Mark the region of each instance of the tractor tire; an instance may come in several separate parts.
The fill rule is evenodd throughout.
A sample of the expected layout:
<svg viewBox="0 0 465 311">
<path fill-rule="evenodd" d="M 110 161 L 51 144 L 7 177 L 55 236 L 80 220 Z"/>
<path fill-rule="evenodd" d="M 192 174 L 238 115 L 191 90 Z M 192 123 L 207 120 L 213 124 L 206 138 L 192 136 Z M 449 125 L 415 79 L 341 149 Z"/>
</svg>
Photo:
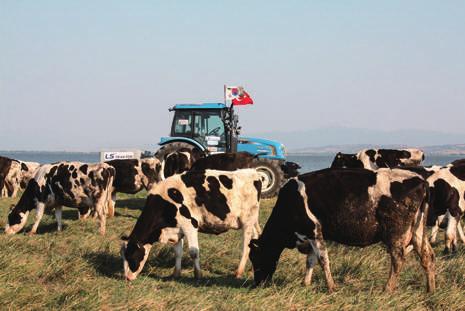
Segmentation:
<svg viewBox="0 0 465 311">
<path fill-rule="evenodd" d="M 162 164 L 165 159 L 165 156 L 171 153 L 184 148 L 192 150 L 197 149 L 200 153 L 200 150 L 196 147 L 188 143 L 180 142 L 173 142 L 165 145 L 160 148 L 156 151 L 154 155 Z M 165 179 L 164 173 L 163 169 L 160 173 L 161 180 Z M 164 167 L 164 165 L 161 166 Z"/>
<path fill-rule="evenodd" d="M 261 198 L 272 198 L 277 195 L 280 189 L 283 182 L 285 181 L 284 174 L 280 166 L 282 162 L 278 160 L 262 159 L 258 158 L 254 166 L 260 175 L 262 180 L 262 187 Z"/>
</svg>

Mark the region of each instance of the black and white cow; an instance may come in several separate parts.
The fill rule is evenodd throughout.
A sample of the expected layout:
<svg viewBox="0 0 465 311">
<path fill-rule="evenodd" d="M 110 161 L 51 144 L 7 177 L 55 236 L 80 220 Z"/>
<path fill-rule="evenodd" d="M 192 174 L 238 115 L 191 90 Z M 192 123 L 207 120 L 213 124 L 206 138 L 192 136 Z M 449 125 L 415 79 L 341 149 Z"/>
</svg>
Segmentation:
<svg viewBox="0 0 465 311">
<path fill-rule="evenodd" d="M 392 149 L 367 149 L 359 151 L 357 154 L 351 154 L 337 153 L 331 165 L 331 168 L 364 168 L 374 170 L 381 168 L 390 168 L 406 166 L 418 166 L 424 159 L 424 154 L 423 150 L 410 148 L 411 149 L 402 149 L 398 150 Z"/>
<path fill-rule="evenodd" d="M 15 197 L 20 189 L 25 189 L 28 182 L 33 176 L 36 170 L 40 164 L 35 162 L 27 162 L 8 158 L 4 157 L 0 157 L 0 190 L 1 192 L 0 197 Z"/>
<path fill-rule="evenodd" d="M 409 171 L 394 169 L 382 169 L 375 171 L 360 169 L 327 169 L 302 175 L 287 182 L 281 190 L 274 208 L 259 239 L 250 241 L 250 258 L 253 265 L 255 281 L 257 285 L 272 278 L 281 254 L 285 248 L 298 248 L 300 252 L 307 254 L 307 266 L 304 284 L 310 285 L 314 264 L 318 261 L 324 271 L 329 290 L 333 290 L 335 285 L 331 274 L 328 253 L 325 246 L 325 239 L 347 245 L 363 247 L 381 242 L 385 244 L 391 257 L 391 272 L 385 289 L 391 291 L 395 289 L 400 271 L 405 259 L 405 254 L 413 247 L 419 257 L 427 276 L 427 289 L 432 292 L 435 288 L 435 271 L 434 254 L 427 238 L 425 226 L 428 207 L 428 184 L 418 175 Z"/>
<path fill-rule="evenodd" d="M 154 183 L 158 182 L 160 178 L 159 176 L 161 168 L 161 165 L 158 159 L 154 158 L 145 158 L 140 160 L 136 159 L 131 159 L 115 160 L 104 162 L 115 167 L 116 173 L 113 185 L 114 192 L 118 192 L 130 194 L 134 194 L 144 189 L 149 190 Z"/>
<path fill-rule="evenodd" d="M 245 169 L 232 172 L 211 170 L 201 171 L 190 171 L 172 176 L 154 186 L 150 191 L 143 210 L 136 223 L 130 235 L 123 244 L 121 251 L 124 262 L 124 275 L 129 280 L 134 280 L 142 269 L 148 257 L 150 249 L 155 242 L 175 244 L 176 262 L 173 276 L 179 276 L 181 272 L 181 262 L 183 246 L 183 238 L 187 240 L 190 255 L 194 262 L 194 273 L 197 278 L 201 275 L 199 260 L 198 232 L 213 234 L 219 234 L 232 229 L 243 229 L 243 253 L 235 276 L 240 277 L 244 270 L 248 256 L 249 250 L 248 244 L 252 237 L 258 237 L 260 229 L 258 222 L 261 185 L 260 177 L 254 169 Z"/>
<path fill-rule="evenodd" d="M 103 163 L 97 164 L 86 164 L 78 162 L 60 162 L 60 163 L 41 165 L 37 170 L 35 175 L 29 182 L 24 192 L 19 201 L 11 210 L 8 215 L 8 219 L 5 231 L 6 234 L 14 234 L 18 232 L 25 226 L 29 212 L 35 209 L 36 213 L 35 222 L 29 234 L 35 234 L 46 207 L 54 208 L 59 232 L 62 228 L 61 213 L 62 215 L 62 206 L 81 208 L 89 208 L 96 211 L 100 224 L 100 233 L 105 234 L 106 214 L 112 214 L 114 207 L 111 199 L 112 185 L 115 174 L 115 170 L 112 166 Z"/>
<path fill-rule="evenodd" d="M 179 150 L 166 154 L 163 159 L 160 160 L 162 164 L 161 172 L 161 176 L 163 179 L 176 174 L 180 174 L 184 172 L 189 170 L 196 161 L 204 156 L 197 148 L 192 149 L 186 148 L 180 148 Z"/>
<path fill-rule="evenodd" d="M 445 227 L 445 252 L 447 253 L 451 250 L 456 250 L 457 244 L 457 230 L 461 240 L 465 245 L 465 236 L 460 221 L 465 213 L 465 166 L 461 165 L 452 165 L 452 164 L 438 169 L 426 179 L 429 184 L 431 194 L 430 211 L 428 219 L 428 225 L 433 225 L 431 239 L 431 243 L 435 242 L 439 227 Z"/>
</svg>

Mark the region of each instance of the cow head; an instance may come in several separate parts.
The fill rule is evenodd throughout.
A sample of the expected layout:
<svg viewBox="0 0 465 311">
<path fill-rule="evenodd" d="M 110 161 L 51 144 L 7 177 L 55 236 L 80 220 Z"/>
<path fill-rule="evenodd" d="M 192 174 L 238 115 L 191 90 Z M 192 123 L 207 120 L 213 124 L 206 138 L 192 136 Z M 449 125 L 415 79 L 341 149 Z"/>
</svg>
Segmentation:
<svg viewBox="0 0 465 311">
<path fill-rule="evenodd" d="M 141 160 L 141 167 L 143 175 L 144 175 L 143 180 L 144 187 L 148 190 L 153 186 L 153 184 L 157 183 L 162 180 L 161 175 L 161 168 L 162 166 L 160 162 L 157 158 L 153 157 L 151 158 L 145 158 Z"/>
<path fill-rule="evenodd" d="M 193 163 L 191 154 L 189 149 L 183 148 L 179 150 L 166 155 L 164 160 L 163 171 L 163 176 L 166 178 L 173 175 L 182 173 L 190 169 Z"/>
<path fill-rule="evenodd" d="M 338 152 L 335 157 L 331 165 L 331 168 L 362 168 L 364 167 L 362 161 L 359 160 L 356 154 L 346 154 L 339 152 Z"/>
<path fill-rule="evenodd" d="M 144 207 L 133 229 L 129 238 L 123 238 L 124 242 L 121 248 L 121 254 L 124 265 L 124 273 L 127 280 L 134 280 L 143 268 L 148 257 L 151 248 L 154 242 L 169 243 L 177 243 L 180 236 L 179 234 L 180 230 L 176 228 L 177 224 L 176 218 L 177 210 L 176 206 L 159 195 L 149 194 Z"/>
<path fill-rule="evenodd" d="M 8 215 L 8 221 L 5 227 L 5 234 L 9 235 L 18 233 L 25 225 L 26 224 L 29 213 L 29 211 L 21 212 L 23 211 L 18 211 L 15 206 L 12 206 L 10 211 Z"/>
<path fill-rule="evenodd" d="M 281 165 L 281 168 L 284 174 L 284 177 L 288 179 L 289 178 L 296 177 L 299 175 L 299 171 L 298 171 L 301 167 L 300 165 L 294 162 L 290 162 L 288 161 Z"/>
<path fill-rule="evenodd" d="M 271 280 L 274 273 L 277 265 L 277 261 L 272 254 L 268 254 L 267 250 L 261 245 L 259 240 L 253 238 L 249 244 L 250 250 L 249 257 L 252 263 L 253 268 L 254 272 L 254 280 L 255 286 L 257 286 Z"/>
<path fill-rule="evenodd" d="M 399 157 L 402 166 L 416 166 L 420 164 L 425 158 L 424 153 L 422 150 L 418 149 L 410 148 L 412 149 L 407 149 L 401 150 L 401 153 Z"/>
<path fill-rule="evenodd" d="M 143 268 L 148 257 L 152 244 L 140 244 L 139 242 L 129 239 L 123 242 L 121 249 L 121 254 L 123 261 L 123 265 L 125 278 L 129 281 L 136 279 L 136 278 Z"/>
</svg>

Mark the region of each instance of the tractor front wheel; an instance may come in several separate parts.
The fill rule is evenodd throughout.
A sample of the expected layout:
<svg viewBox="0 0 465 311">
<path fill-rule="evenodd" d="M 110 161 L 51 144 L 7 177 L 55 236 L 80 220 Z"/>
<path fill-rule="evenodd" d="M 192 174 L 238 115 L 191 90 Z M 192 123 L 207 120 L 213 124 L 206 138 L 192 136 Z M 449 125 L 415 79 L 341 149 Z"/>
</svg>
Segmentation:
<svg viewBox="0 0 465 311">
<path fill-rule="evenodd" d="M 284 180 L 284 175 L 282 171 L 280 166 L 281 162 L 276 160 L 264 159 L 258 159 L 255 168 L 259 174 L 261 178 L 262 182 L 262 189 L 261 198 L 271 198 L 277 195 Z"/>
</svg>

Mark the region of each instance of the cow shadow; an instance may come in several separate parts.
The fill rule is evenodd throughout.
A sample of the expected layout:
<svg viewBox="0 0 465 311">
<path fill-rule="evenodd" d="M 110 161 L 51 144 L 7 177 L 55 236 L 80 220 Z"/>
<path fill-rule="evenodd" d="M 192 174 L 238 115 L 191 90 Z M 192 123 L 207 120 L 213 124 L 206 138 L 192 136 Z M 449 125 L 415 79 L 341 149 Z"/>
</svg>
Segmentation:
<svg viewBox="0 0 465 311">
<path fill-rule="evenodd" d="M 146 199 L 144 198 L 127 198 L 123 199 L 117 199 L 116 204 L 116 208 L 126 208 L 132 210 L 142 210 L 145 204 Z"/>
<path fill-rule="evenodd" d="M 109 278 L 118 279 L 122 279 L 122 275 L 121 273 L 123 267 L 121 257 L 101 251 L 97 252 L 86 253 L 83 257 L 89 264 L 91 264 L 98 273 Z"/>
<path fill-rule="evenodd" d="M 232 288 L 247 288 L 251 289 L 253 284 L 253 280 L 244 278 L 242 279 L 236 279 L 234 275 L 205 276 L 199 279 L 195 279 L 192 273 L 188 273 L 187 270 L 192 270 L 192 259 L 183 257 L 182 263 L 183 269 L 183 275 L 179 277 L 165 276 L 160 276 L 152 273 L 148 274 L 150 278 L 163 282 L 178 282 L 190 286 L 201 287 L 207 287 L 218 286 Z M 114 279 L 124 279 L 122 274 L 123 266 L 121 257 L 119 256 L 102 251 L 86 253 L 83 257 L 89 264 L 93 266 L 96 272 L 106 277 Z M 157 256 L 153 256 L 148 260 L 147 265 L 156 268 L 174 268 L 174 254 L 168 251 L 162 250 Z"/>
<path fill-rule="evenodd" d="M 36 235 L 40 235 L 50 233 L 55 233 L 59 234 L 63 231 L 69 226 L 63 223 L 62 226 L 62 230 L 60 233 L 57 229 L 57 225 L 56 221 L 52 221 L 52 222 L 45 224 L 39 224 L 39 226 L 37 229 Z M 31 230 L 33 225 L 32 224 L 27 226 L 21 231 L 24 234 L 29 234 L 30 230 Z"/>
<path fill-rule="evenodd" d="M 252 279 L 243 278 L 239 279 L 232 275 L 209 276 L 207 277 L 204 276 L 199 279 L 194 278 L 193 273 L 189 275 L 189 273 L 183 272 L 183 275 L 179 277 L 174 277 L 170 276 L 166 277 L 151 276 L 159 281 L 166 282 L 178 282 L 185 285 L 196 287 L 202 286 L 203 287 L 218 287 L 233 288 L 237 289 L 240 288 L 244 288 L 250 290 L 254 289 L 254 284 Z"/>
</svg>

